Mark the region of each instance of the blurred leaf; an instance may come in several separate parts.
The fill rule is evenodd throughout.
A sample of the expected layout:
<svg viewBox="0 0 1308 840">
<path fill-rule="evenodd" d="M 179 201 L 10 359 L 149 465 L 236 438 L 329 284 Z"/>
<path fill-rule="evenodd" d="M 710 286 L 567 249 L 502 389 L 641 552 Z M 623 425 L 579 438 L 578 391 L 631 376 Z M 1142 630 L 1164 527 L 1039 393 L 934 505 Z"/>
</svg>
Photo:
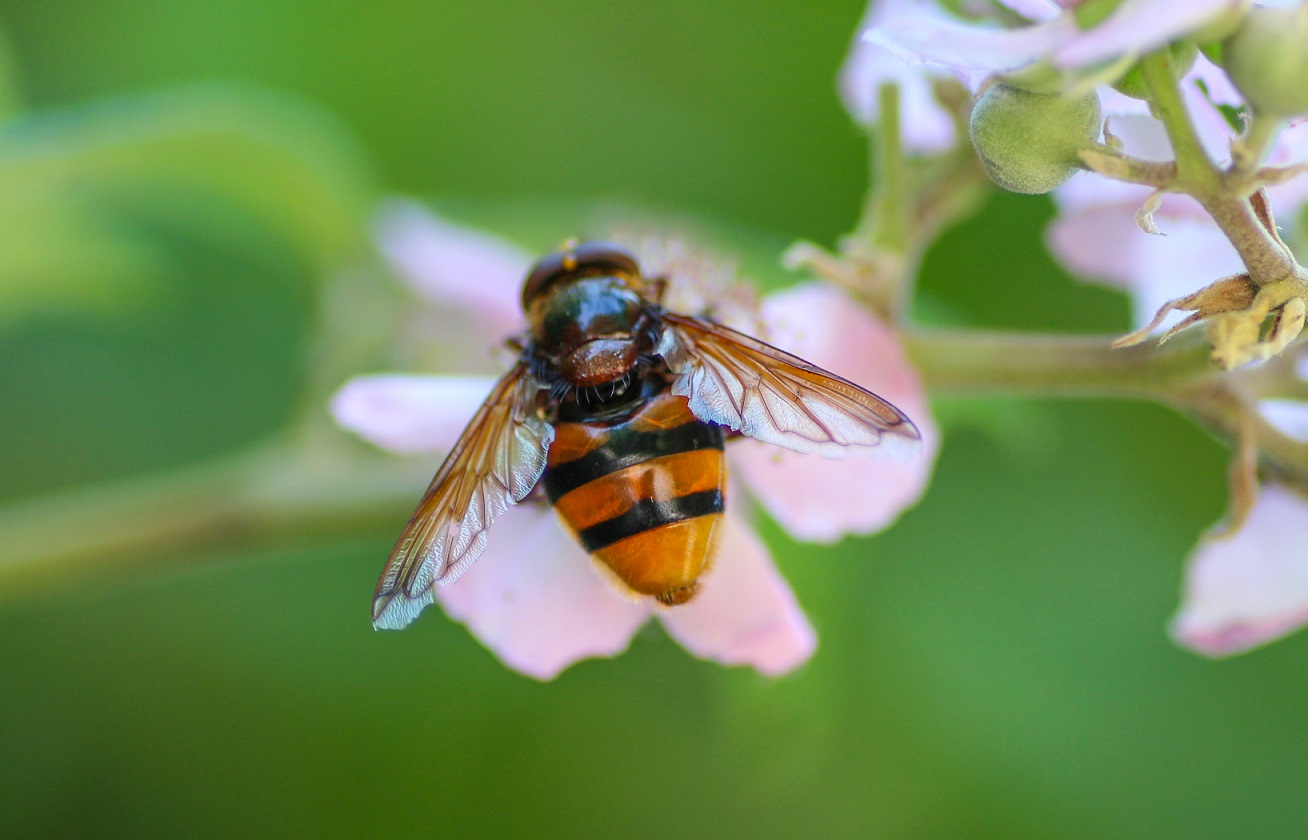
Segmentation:
<svg viewBox="0 0 1308 840">
<path fill-rule="evenodd" d="M 988 434 L 999 447 L 1013 458 L 1039 460 L 1050 457 L 1061 444 L 1051 404 L 1047 402 L 1022 399 L 971 398 L 954 397 L 934 401 L 932 407 L 938 421 L 952 432 L 974 429 Z"/>
<path fill-rule="evenodd" d="M 123 219 L 143 212 L 221 234 L 240 235 L 253 225 L 277 236 L 322 272 L 362 252 L 364 221 L 373 201 L 370 171 L 349 134 L 329 116 L 290 97 L 233 88 L 205 87 L 120 99 L 19 119 L 0 128 L 0 222 L 7 235 L 0 239 L 0 324 L 39 308 L 81 306 L 104 309 L 139 295 L 165 273 L 152 241 Z M 249 219 L 232 223 L 232 210 Z"/>
<path fill-rule="evenodd" d="M 7 32 L 0 27 L 0 120 L 8 119 L 19 112 L 23 103 L 18 66 L 14 55 L 12 42 Z"/>
</svg>

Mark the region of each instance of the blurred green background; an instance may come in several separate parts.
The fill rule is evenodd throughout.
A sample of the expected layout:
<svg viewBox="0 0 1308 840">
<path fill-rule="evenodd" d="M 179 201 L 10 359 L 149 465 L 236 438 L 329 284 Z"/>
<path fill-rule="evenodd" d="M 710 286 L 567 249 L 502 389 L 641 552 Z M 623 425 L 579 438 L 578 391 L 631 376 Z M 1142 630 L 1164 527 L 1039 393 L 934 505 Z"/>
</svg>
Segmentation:
<svg viewBox="0 0 1308 840">
<path fill-rule="evenodd" d="M 1183 419 L 1155 406 L 1099 402 L 941 401 L 946 440 L 929 497 L 888 533 L 827 549 L 797 545 L 765 525 L 768 540 L 822 638 L 818 656 L 794 676 L 775 681 L 693 660 L 652 626 L 618 660 L 584 662 L 547 685 L 511 673 L 436 610 L 403 633 L 375 633 L 366 621 L 374 578 L 423 480 L 401 475 L 407 501 L 328 529 L 221 535 L 209 550 L 164 541 L 153 555 L 10 574 L 0 594 L 0 836 L 7 838 L 487 836 L 1021 838 L 1302 838 L 1305 824 L 1308 697 L 1301 685 L 1308 640 L 1301 636 L 1231 661 L 1209 662 L 1174 648 L 1165 634 L 1187 550 L 1224 507 L 1224 449 Z M 828 243 L 854 225 L 865 184 L 866 145 L 834 97 L 834 75 L 862 9 L 855 1 L 822 3 L 372 2 L 84 0 L 74 4 L 8 0 L 3 5 L 17 95 L 0 140 L 0 536 L 5 554 L 131 520 L 137 497 L 109 498 L 94 487 L 236 451 L 269 438 L 335 383 L 313 332 L 323 278 L 375 271 L 364 236 L 373 201 L 393 191 L 464 205 L 538 246 L 568 234 L 579 203 L 616 200 L 714 219 L 745 244 L 747 265 L 776 282 L 775 254 L 800 236 Z M 1126 327 L 1125 300 L 1062 275 L 1041 249 L 1046 201 L 998 196 L 932 251 L 921 286 L 934 305 L 971 325 L 1098 332 Z"/>
</svg>

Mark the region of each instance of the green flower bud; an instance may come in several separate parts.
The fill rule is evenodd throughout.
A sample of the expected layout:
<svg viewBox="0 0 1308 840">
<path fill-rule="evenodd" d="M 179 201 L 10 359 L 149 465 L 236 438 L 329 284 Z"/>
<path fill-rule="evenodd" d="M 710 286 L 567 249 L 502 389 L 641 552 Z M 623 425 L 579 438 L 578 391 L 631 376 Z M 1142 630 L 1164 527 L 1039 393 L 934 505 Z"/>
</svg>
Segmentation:
<svg viewBox="0 0 1308 840">
<path fill-rule="evenodd" d="M 1274 117 L 1288 117 L 1308 112 L 1308 3 L 1293 7 L 1279 8 L 1256 7 L 1249 12 L 1239 30 L 1223 44 L 1223 63 L 1229 76 L 1257 113 Z"/>
<path fill-rule="evenodd" d="M 1253 4 L 1253 0 L 1236 0 L 1216 16 L 1199 28 L 1190 33 L 1188 37 L 1196 43 L 1204 47 L 1223 41 L 1233 34 L 1243 22 L 1245 16 Z"/>
<path fill-rule="evenodd" d="M 1082 0 L 1071 7 L 1073 16 L 1078 28 L 1082 31 L 1087 31 L 1096 27 L 1112 15 L 1122 4 L 1123 0 Z M 1065 7 L 1069 4 L 1061 4 Z"/>
<path fill-rule="evenodd" d="M 1137 63 L 1133 64 L 1124 75 L 1112 84 L 1113 88 L 1124 95 L 1141 100 L 1148 100 L 1151 94 Z M 1171 44 L 1169 48 L 1172 61 L 1173 75 L 1178 80 L 1187 74 L 1193 65 L 1198 55 L 1198 47 L 1190 41 L 1182 41 Z"/>
<path fill-rule="evenodd" d="M 1032 93 L 997 83 L 987 91 L 973 109 L 969 128 L 972 143 L 991 180 L 1005 189 L 1020 193 L 1037 194 L 1049 192 L 1069 179 L 1079 167 L 1078 151 L 1094 141 L 1100 129 L 1100 107 L 1097 95 L 1093 92 L 1076 99 Z"/>
</svg>

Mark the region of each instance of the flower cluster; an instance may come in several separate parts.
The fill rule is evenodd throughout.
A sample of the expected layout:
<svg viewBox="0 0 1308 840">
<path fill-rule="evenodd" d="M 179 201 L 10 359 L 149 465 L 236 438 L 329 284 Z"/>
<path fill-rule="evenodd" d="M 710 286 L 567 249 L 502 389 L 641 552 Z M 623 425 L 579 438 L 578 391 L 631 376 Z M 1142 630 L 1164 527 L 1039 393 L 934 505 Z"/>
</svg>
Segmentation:
<svg viewBox="0 0 1308 840">
<path fill-rule="evenodd" d="M 436 588 L 435 598 L 510 667 L 545 680 L 581 658 L 616 655 L 651 617 L 693 655 L 777 675 L 794 669 L 815 651 L 816 635 L 748 519 L 760 507 L 796 539 L 825 543 L 885 528 L 923 493 L 939 441 L 916 374 L 885 317 L 897 313 L 930 238 L 967 207 L 983 175 L 1011 192 L 1050 193 L 1058 212 L 1046 235 L 1055 258 L 1080 277 L 1117 286 L 1132 296 L 1138 330 L 1117 344 L 1139 343 L 1177 311 L 1191 311 L 1162 336 L 1202 323 L 1215 363 L 1201 395 L 1170 400 L 1201 416 L 1219 406 L 1236 451 L 1231 516 L 1195 548 L 1172 632 L 1180 644 L 1213 656 L 1245 651 L 1308 623 L 1308 551 L 1302 546 L 1308 501 L 1282 471 L 1255 472 L 1260 456 L 1308 444 L 1308 358 L 1297 339 L 1308 310 L 1308 272 L 1297 262 L 1308 191 L 1308 126 L 1308 3 L 1240 0 L 873 0 L 840 76 L 840 91 L 854 120 L 876 130 L 883 168 L 867 215 L 838 257 L 803 242 L 788 257 L 838 284 L 800 286 L 760 299 L 723 280 L 734 273 L 682 244 L 651 237 L 631 242 L 649 272 L 670 279 L 668 305 L 676 311 L 711 316 L 870 388 L 903 408 L 920 426 L 926 451 L 913 462 L 827 461 L 740 440 L 729 447 L 733 481 L 719 551 L 701 595 L 687 606 L 668 608 L 618 592 L 541 504 L 512 505 L 492 530 L 486 552 L 455 585 Z M 377 233 L 382 252 L 413 292 L 446 314 L 441 329 L 464 347 L 522 333 L 517 291 L 530 257 L 499 239 L 445 221 L 414 204 L 397 202 L 381 214 Z M 330 406 L 338 424 L 399 455 L 447 450 L 490 387 L 489 378 L 380 374 L 350 380 Z M 448 365 L 461 354 L 448 348 L 433 357 Z"/>
<path fill-rule="evenodd" d="M 1133 298 L 1140 340 L 1174 310 L 1194 310 L 1180 326 L 1206 321 L 1216 363 L 1230 369 L 1288 351 L 1286 362 L 1308 382 L 1308 364 L 1293 341 L 1304 319 L 1304 272 L 1289 253 L 1304 234 L 1293 223 L 1283 232 L 1273 220 L 1301 220 L 1308 202 L 1308 178 L 1300 178 L 1308 152 L 1308 3 L 1235 0 L 1123 0 L 1117 4 L 1011 0 L 963 5 L 972 17 L 934 0 L 880 0 L 872 3 L 841 74 L 841 91 L 851 115 L 864 125 L 878 122 L 876 87 L 889 83 L 899 85 L 903 144 L 918 155 L 939 155 L 962 142 L 959 119 L 938 94 L 941 84 L 961 84 L 975 97 L 987 94 L 971 113 L 973 142 L 995 181 L 1012 190 L 1052 193 L 1058 212 L 1046 235 L 1050 250 L 1070 271 L 1085 278 L 1118 286 Z M 1173 633 L 1181 644 L 1213 656 L 1240 652 L 1308 623 L 1308 552 L 1299 532 L 1308 520 L 1308 498 L 1277 483 L 1266 483 L 1251 504 L 1238 505 L 1229 528 L 1205 537 L 1193 554 Z M 1008 118 L 987 107 L 995 89 L 1016 90 L 1028 99 L 1046 97 L 1053 103 L 1093 97 L 1106 120 L 1102 143 L 1095 127 L 1049 147 L 1042 161 L 1029 161 L 1042 129 L 1028 114 L 1021 114 L 1020 132 L 999 142 L 1016 150 L 994 166 L 989 160 L 990 123 Z M 1178 119 L 1170 122 L 1139 77 L 1139 58 L 1167 47 L 1183 112 L 1180 129 L 1196 140 L 1219 188 L 1231 191 L 1230 206 L 1262 224 L 1243 239 L 1216 201 L 1179 183 Z M 1296 399 L 1269 399 L 1237 377 L 1231 385 L 1254 423 L 1294 441 L 1308 441 L 1308 403 Z M 1271 275 L 1259 278 L 1249 255 L 1270 254 Z M 1037 190 L 1014 185 L 1004 166 L 1018 169 Z"/>
</svg>

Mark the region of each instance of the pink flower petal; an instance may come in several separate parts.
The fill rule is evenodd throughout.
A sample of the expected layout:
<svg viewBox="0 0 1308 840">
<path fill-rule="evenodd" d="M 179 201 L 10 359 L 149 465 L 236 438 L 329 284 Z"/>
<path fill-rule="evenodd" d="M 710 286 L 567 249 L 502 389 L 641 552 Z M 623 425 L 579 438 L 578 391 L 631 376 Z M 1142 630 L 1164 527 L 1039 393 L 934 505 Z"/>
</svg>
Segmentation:
<svg viewBox="0 0 1308 840">
<path fill-rule="evenodd" d="M 1237 107 L 1243 102 L 1223 70 L 1201 55 L 1196 60 L 1194 67 L 1181 83 L 1181 90 L 1201 142 L 1212 159 L 1221 162 L 1229 158 L 1229 147 L 1233 129 L 1217 105 Z M 1150 114 L 1148 103 L 1122 94 L 1105 85 L 1097 89 L 1103 113 L 1108 120 L 1110 130 L 1123 144 L 1123 150 L 1129 155 L 1151 161 L 1168 162 L 1175 157 L 1163 123 Z M 1095 174 L 1090 180 L 1096 183 L 1129 186 Z"/>
<path fill-rule="evenodd" d="M 625 650 L 634 631 L 649 618 L 651 608 L 645 603 L 627 599 L 597 572 L 590 557 L 568 536 L 549 507 L 528 503 L 511 507 L 495 522 L 485 554 L 454 584 L 437 587 L 436 596 L 451 617 L 467 625 L 471 632 L 509 668 L 541 680 L 550 680 L 570 665 L 585 658 L 613 656 Z"/>
<path fill-rule="evenodd" d="M 1025 27 L 1009 29 L 983 24 L 968 23 L 939 12 L 925 8 L 915 15 L 902 15 L 867 30 L 863 35 L 864 41 L 884 48 L 908 62 L 932 64 L 948 68 L 963 76 L 974 91 L 981 80 L 990 74 L 1016 70 L 1052 53 L 1055 49 L 1077 35 L 1074 21 L 1067 15 Z"/>
<path fill-rule="evenodd" d="M 831 543 L 850 533 L 869 533 L 882 529 L 921 497 L 928 481 L 939 444 L 939 434 L 928 407 L 920 381 L 893 332 L 845 294 L 828 285 L 810 283 L 765 298 L 761 314 L 769 342 L 870 389 L 895 404 L 914 420 L 924 440 L 920 450 L 906 461 L 888 460 L 854 452 L 842 462 L 798 454 L 749 440 L 735 441 L 730 446 L 733 466 L 766 510 L 797 539 Z"/>
<path fill-rule="evenodd" d="M 1308 500 L 1278 485 L 1265 485 L 1242 530 L 1229 539 L 1206 539 L 1192 555 L 1179 611 L 1170 630 L 1179 644 L 1210 656 L 1223 656 L 1242 652 L 1286 635 L 1308 623 Z"/>
<path fill-rule="evenodd" d="M 847 110 L 859 125 L 871 126 L 879 121 L 879 89 L 883 83 L 897 83 L 900 89 L 901 124 L 904 144 L 909 150 L 924 154 L 945 152 L 954 147 L 958 140 L 953 118 L 936 99 L 932 90 L 932 79 L 947 75 L 942 69 L 933 69 L 916 62 L 913 66 L 883 47 L 866 41 L 861 35 L 870 27 L 885 24 L 905 15 L 938 14 L 931 5 L 909 0 L 889 0 L 871 5 L 839 74 L 839 89 Z"/>
<path fill-rule="evenodd" d="M 1267 399 L 1258 401 L 1258 413 L 1271 425 L 1282 433 L 1300 442 L 1308 442 L 1308 404 L 1300 400 L 1284 399 Z M 1305 359 L 1299 359 L 1301 365 Z"/>
<path fill-rule="evenodd" d="M 685 605 L 657 611 L 669 635 L 695 656 L 728 665 L 748 665 L 769 677 L 787 673 L 807 661 L 816 649 L 816 634 L 799 607 L 792 591 L 774 565 L 768 551 L 752 530 L 728 509 L 714 565 L 702 580 L 702 589 L 695 599 Z"/>
<path fill-rule="evenodd" d="M 1243 99 L 1223 69 L 1214 64 L 1201 54 L 1197 57 L 1194 68 L 1182 81 L 1181 90 L 1197 134 L 1209 157 L 1216 162 L 1224 163 L 1230 160 L 1230 141 L 1237 133 L 1218 106 L 1239 107 L 1243 104 Z"/>
<path fill-rule="evenodd" d="M 841 96 L 849 113 L 860 125 L 871 126 L 880 121 L 878 93 L 881 84 L 893 82 L 899 84 L 903 142 L 908 150 L 922 154 L 935 154 L 948 151 L 957 144 L 957 133 L 953 119 L 935 99 L 930 81 L 931 73 L 909 65 L 881 48 L 861 42 L 853 46 L 839 76 L 839 85 Z"/>
<path fill-rule="evenodd" d="M 1150 192 L 1149 188 L 1126 184 L 1089 173 L 1080 173 L 1054 194 L 1061 213 L 1046 233 L 1050 249 L 1073 273 L 1118 285 L 1132 294 L 1137 325 L 1147 323 L 1164 302 L 1190 293 L 1219 278 L 1244 271 L 1243 262 L 1213 221 L 1191 198 L 1168 194 L 1153 217 L 1164 236 L 1152 236 L 1141 232 L 1133 219 Z M 1201 56 L 1181 86 L 1201 138 L 1214 160 L 1227 159 L 1232 131 L 1216 104 L 1239 106 L 1241 99 L 1222 70 Z M 1169 160 L 1173 156 L 1162 123 L 1140 111 L 1141 104 L 1124 98 L 1108 96 L 1105 90 L 1105 109 L 1113 114 L 1112 128 L 1129 154 L 1153 160 Z M 1308 179 L 1295 179 L 1268 191 L 1277 214 L 1292 216 L 1308 197 Z M 1293 127 L 1283 132 L 1269 159 L 1289 162 L 1301 145 L 1308 148 L 1308 130 L 1301 135 Z"/>
<path fill-rule="evenodd" d="M 529 255 L 499 238 L 479 230 L 464 227 L 442 219 L 415 202 L 396 200 L 385 205 L 379 213 L 375 227 L 378 246 L 396 271 L 418 295 L 439 307 L 457 307 L 480 321 L 490 336 L 497 338 L 522 330 L 523 318 L 519 303 L 519 291 L 533 260 Z"/>
<path fill-rule="evenodd" d="M 1197 29 L 1224 12 L 1240 6 L 1240 0 L 1124 0 L 1107 20 L 1098 26 L 1071 39 L 1054 54 L 1056 65 L 1065 68 L 1083 67 L 1126 54 L 1138 55 L 1150 51 Z"/>
<path fill-rule="evenodd" d="M 998 0 L 1001 4 L 1033 21 L 1046 21 L 1058 16 L 1062 11 L 1062 7 L 1051 0 Z"/>
<path fill-rule="evenodd" d="M 1123 204 L 1094 207 L 1057 217 L 1046 233 L 1050 250 L 1073 273 L 1122 287 L 1132 295 L 1135 323 L 1145 325 L 1166 301 L 1189 294 L 1218 279 L 1244 270 L 1241 259 L 1213 221 L 1196 210 L 1191 200 L 1181 196 L 1168 196 L 1154 219 L 1165 236 L 1146 234 L 1133 219 L 1139 204 Z"/>
<path fill-rule="evenodd" d="M 1308 118 L 1293 122 L 1281 131 L 1268 157 L 1267 164 L 1277 166 L 1291 166 L 1308 162 Z M 1292 225 L 1294 217 L 1308 201 L 1308 175 L 1301 175 L 1269 189 L 1268 194 L 1275 212 L 1284 225 Z"/>
<path fill-rule="evenodd" d="M 356 377 L 346 382 L 331 399 L 329 409 L 337 424 L 381 448 L 400 454 L 411 454 L 447 450 L 452 446 L 491 390 L 494 380 L 486 377 L 459 377 L 384 374 Z"/>
</svg>

